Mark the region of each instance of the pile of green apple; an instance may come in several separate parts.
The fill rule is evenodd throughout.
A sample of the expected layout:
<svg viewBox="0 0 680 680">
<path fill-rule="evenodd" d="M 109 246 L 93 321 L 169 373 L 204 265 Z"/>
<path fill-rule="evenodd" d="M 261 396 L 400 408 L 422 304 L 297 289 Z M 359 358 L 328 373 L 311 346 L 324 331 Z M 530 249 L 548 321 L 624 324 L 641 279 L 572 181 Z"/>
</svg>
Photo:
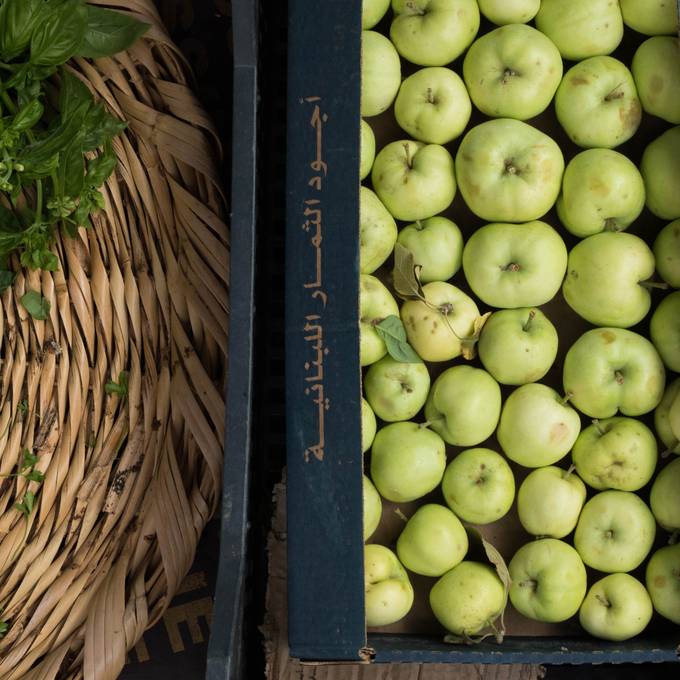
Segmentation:
<svg viewBox="0 0 680 680">
<path fill-rule="evenodd" d="M 460 640 L 497 630 L 508 600 L 523 617 L 554 624 L 576 617 L 587 634 L 610 640 L 625 640 L 643 632 L 655 613 L 680 626 L 680 459 L 680 361 L 680 225 L 680 51 L 676 2 L 663 0 L 363 0 L 360 197 L 360 358 L 363 369 L 362 438 L 368 474 L 364 476 L 364 539 L 368 542 L 381 524 L 383 499 L 406 507 L 405 523 L 395 542 L 365 544 L 366 625 L 384 627 L 405 617 L 415 602 L 410 573 L 430 578 L 429 607 L 442 626 Z M 512 510 L 525 530 L 525 543 L 504 557 L 507 565 L 471 558 L 469 532 L 499 520 Z M 626 32 L 640 41 L 629 65 L 612 56 Z M 637 154 L 631 143 L 642 123 L 652 119 L 658 133 Z M 462 219 L 452 221 L 454 198 Z"/>
</svg>

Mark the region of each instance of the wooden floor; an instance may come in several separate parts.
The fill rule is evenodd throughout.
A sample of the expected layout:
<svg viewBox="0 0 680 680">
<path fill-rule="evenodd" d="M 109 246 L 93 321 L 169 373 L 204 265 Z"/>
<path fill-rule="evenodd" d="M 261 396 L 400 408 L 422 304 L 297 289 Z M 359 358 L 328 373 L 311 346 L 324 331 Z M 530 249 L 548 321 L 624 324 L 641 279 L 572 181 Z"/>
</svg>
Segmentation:
<svg viewBox="0 0 680 680">
<path fill-rule="evenodd" d="M 544 676 L 544 670 L 541 666 L 519 665 L 484 666 L 478 665 L 425 664 L 327 664 L 323 665 L 303 664 L 289 658 L 287 642 L 286 591 L 286 542 L 285 485 L 279 485 L 276 489 L 276 511 L 269 539 L 270 570 L 267 599 L 267 613 L 263 629 L 267 645 L 267 680 L 516 680 L 536 680 Z"/>
</svg>

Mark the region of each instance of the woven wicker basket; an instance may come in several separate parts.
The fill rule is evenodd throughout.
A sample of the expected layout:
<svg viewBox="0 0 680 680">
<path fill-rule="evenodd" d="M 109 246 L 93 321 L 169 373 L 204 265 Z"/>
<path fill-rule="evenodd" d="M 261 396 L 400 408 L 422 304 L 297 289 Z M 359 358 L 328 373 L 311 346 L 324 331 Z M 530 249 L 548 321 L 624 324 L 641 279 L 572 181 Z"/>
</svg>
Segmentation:
<svg viewBox="0 0 680 680">
<path fill-rule="evenodd" d="M 115 114 L 129 122 L 129 129 L 114 142 L 120 166 L 105 188 L 106 211 L 94 219 L 94 228 L 80 231 L 77 239 L 59 238 L 54 250 L 61 262 L 57 273 L 20 271 L 13 288 L 1 294 L 0 475 L 14 472 L 26 447 L 39 457 L 36 468 L 45 474 L 43 483 L 3 477 L 0 484 L 0 619 L 9 625 L 0 643 L 1 680 L 115 679 L 123 669 L 127 651 L 160 618 L 191 565 L 201 532 L 218 505 L 221 480 L 227 336 L 229 253 L 224 197 L 220 191 L 215 157 L 220 145 L 212 126 L 188 86 L 188 67 L 166 34 L 151 0 L 92 0 L 134 14 L 152 25 L 148 34 L 127 52 L 95 63 L 80 61 L 71 65 Z M 18 302 L 27 289 L 39 290 L 52 304 L 48 321 L 35 321 Z M 107 394 L 104 385 L 126 371 L 129 377 L 128 397 Z M 27 517 L 13 507 L 29 489 L 36 493 L 35 509 Z"/>
</svg>

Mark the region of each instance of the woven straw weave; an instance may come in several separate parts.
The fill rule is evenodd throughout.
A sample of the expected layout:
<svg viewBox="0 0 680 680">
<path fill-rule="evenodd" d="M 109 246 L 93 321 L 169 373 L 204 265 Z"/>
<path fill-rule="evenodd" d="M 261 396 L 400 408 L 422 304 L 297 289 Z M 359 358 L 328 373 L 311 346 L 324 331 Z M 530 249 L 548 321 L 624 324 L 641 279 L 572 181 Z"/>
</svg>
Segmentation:
<svg viewBox="0 0 680 680">
<path fill-rule="evenodd" d="M 13 288 L 2 294 L 0 312 L 0 475 L 15 473 L 25 448 L 38 455 L 44 483 L 0 477 L 0 618 L 10 626 L 0 643 L 1 680 L 115 679 L 123 668 L 127 651 L 162 614 L 191 565 L 201 532 L 217 506 L 221 479 L 227 339 L 229 250 L 224 204 L 214 160 L 220 143 L 188 84 L 188 67 L 166 34 L 151 0 L 92 0 L 133 14 L 153 25 L 145 37 L 126 53 L 94 63 L 79 61 L 72 66 L 116 115 L 130 122 L 128 130 L 114 142 L 120 166 L 105 188 L 106 211 L 75 239 L 60 236 L 54 248 L 61 262 L 58 272 L 20 271 Z M 35 321 L 18 302 L 27 289 L 39 290 L 52 304 L 48 321 Z M 126 371 L 129 377 L 128 397 L 107 394 L 104 385 Z M 13 507 L 29 489 L 36 493 L 35 507 L 28 519 Z"/>
</svg>

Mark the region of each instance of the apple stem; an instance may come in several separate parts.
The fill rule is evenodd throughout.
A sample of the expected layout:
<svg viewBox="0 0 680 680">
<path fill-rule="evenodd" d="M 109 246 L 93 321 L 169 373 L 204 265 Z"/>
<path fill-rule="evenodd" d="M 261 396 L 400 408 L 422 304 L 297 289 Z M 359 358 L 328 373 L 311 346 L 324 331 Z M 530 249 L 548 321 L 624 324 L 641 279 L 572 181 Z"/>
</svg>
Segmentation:
<svg viewBox="0 0 680 680">
<path fill-rule="evenodd" d="M 616 370 L 614 374 L 617 384 L 622 385 L 624 384 L 625 379 L 623 374 L 620 370 Z"/>
<path fill-rule="evenodd" d="M 405 4 L 405 7 L 410 10 L 412 14 L 417 14 L 422 16 L 426 14 L 426 11 L 418 6 L 417 3 L 411 0 Z"/>
<path fill-rule="evenodd" d="M 625 93 L 619 89 L 624 82 L 621 82 L 605 96 L 604 101 L 607 102 L 617 99 L 622 99 L 625 95 Z"/>
<path fill-rule="evenodd" d="M 666 290 L 670 287 L 667 283 L 663 282 L 657 282 L 647 280 L 649 281 L 639 281 L 639 285 L 649 289 L 655 289 Z"/>
<path fill-rule="evenodd" d="M 419 231 L 423 230 L 424 228 L 424 227 L 421 220 L 416 220 L 415 225 L 416 229 Z"/>
<path fill-rule="evenodd" d="M 428 87 L 427 90 L 427 102 L 431 104 L 435 104 L 435 101 L 432 89 Z"/>
<path fill-rule="evenodd" d="M 562 405 L 566 405 L 570 400 L 573 396 L 573 392 L 567 392 L 564 397 L 560 399 L 559 403 Z"/>
<path fill-rule="evenodd" d="M 676 439 L 675 441 L 671 443 L 671 445 L 660 454 L 662 459 L 666 458 L 672 454 L 680 442 Z"/>
<path fill-rule="evenodd" d="M 516 272 L 520 271 L 521 268 L 519 264 L 512 262 L 502 267 L 501 266 L 502 271 L 509 271 Z"/>
<path fill-rule="evenodd" d="M 595 427 L 598 433 L 602 436 L 606 434 L 608 432 L 601 425 L 599 420 L 598 419 L 594 419 L 593 418 L 592 423 Z M 617 381 L 618 383 L 618 379 L 617 377 Z"/>
<path fill-rule="evenodd" d="M 520 587 L 528 587 L 532 589 L 532 590 L 536 590 L 538 583 L 536 580 L 532 579 L 528 579 L 519 583 Z"/>
<path fill-rule="evenodd" d="M 406 153 L 406 158 L 407 166 L 412 169 L 412 157 L 410 148 L 410 144 L 406 143 L 403 145 Z"/>
<path fill-rule="evenodd" d="M 603 596 L 599 594 L 596 594 L 595 596 L 597 600 L 601 602 L 605 607 L 609 608 L 611 607 L 611 603 Z"/>
<path fill-rule="evenodd" d="M 403 521 L 407 523 L 409 518 L 406 516 L 400 508 L 395 508 L 394 510 L 395 514 Z"/>
<path fill-rule="evenodd" d="M 524 323 L 523 327 L 523 331 L 527 332 L 529 330 L 531 323 L 535 317 L 536 315 L 536 310 L 532 309 L 529 313 L 527 321 Z"/>
<path fill-rule="evenodd" d="M 571 464 L 567 470 L 565 472 L 563 476 L 563 479 L 567 480 L 575 470 L 576 468 L 574 464 Z"/>
</svg>

